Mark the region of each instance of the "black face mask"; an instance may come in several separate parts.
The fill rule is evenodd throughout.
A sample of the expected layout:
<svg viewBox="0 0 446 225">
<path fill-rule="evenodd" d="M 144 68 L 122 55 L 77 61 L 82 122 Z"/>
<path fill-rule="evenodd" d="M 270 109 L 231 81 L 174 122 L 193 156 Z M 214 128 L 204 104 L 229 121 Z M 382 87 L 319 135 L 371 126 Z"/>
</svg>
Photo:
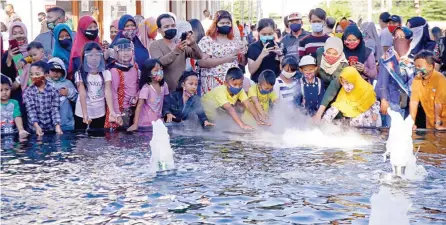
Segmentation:
<svg viewBox="0 0 446 225">
<path fill-rule="evenodd" d="M 165 30 L 164 33 L 164 38 L 168 39 L 169 40 L 173 39 L 176 35 L 177 33 L 177 29 L 167 29 L 169 30 Z"/>
<path fill-rule="evenodd" d="M 231 32 L 232 28 L 231 26 L 217 26 L 217 32 L 221 34 L 227 35 L 228 34 Z"/>
<path fill-rule="evenodd" d="M 98 29 L 94 30 L 85 30 L 85 35 L 87 39 L 91 40 L 95 40 L 98 36 Z"/>
<path fill-rule="evenodd" d="M 61 46 L 62 47 L 66 49 L 67 49 L 71 48 L 72 44 L 72 40 L 67 38 L 66 39 L 60 40 L 59 41 L 59 42 Z"/>
</svg>

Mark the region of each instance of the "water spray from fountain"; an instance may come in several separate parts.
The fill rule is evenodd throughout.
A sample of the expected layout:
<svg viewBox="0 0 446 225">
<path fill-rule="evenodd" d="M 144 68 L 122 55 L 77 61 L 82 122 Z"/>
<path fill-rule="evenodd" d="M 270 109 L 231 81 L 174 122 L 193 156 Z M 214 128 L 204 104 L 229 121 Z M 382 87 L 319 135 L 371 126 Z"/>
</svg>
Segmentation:
<svg viewBox="0 0 446 225">
<path fill-rule="evenodd" d="M 156 121 L 152 122 L 153 132 L 152 140 L 150 141 L 151 153 L 151 171 L 158 174 L 168 172 L 175 171 L 175 164 L 173 158 L 173 152 L 170 143 L 170 137 L 168 133 L 168 129 L 160 119 Z"/>
</svg>

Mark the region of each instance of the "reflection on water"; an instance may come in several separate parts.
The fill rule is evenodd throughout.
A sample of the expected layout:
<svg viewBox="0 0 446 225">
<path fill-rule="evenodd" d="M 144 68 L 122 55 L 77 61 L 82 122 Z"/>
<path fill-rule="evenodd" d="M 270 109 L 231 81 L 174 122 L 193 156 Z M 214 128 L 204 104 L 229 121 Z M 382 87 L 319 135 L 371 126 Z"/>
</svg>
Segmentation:
<svg viewBox="0 0 446 225">
<path fill-rule="evenodd" d="M 370 197 L 380 189 L 379 174 L 391 171 L 390 164 L 382 162 L 381 154 L 385 152 L 384 141 L 387 135 L 383 133 L 364 131 L 364 138 L 378 140 L 371 145 L 346 149 L 321 149 L 314 151 L 309 147 L 282 148 L 278 146 L 271 147 L 271 141 L 260 140 L 259 136 L 274 138 L 274 135 L 235 134 L 218 134 L 212 133 L 198 136 L 193 132 L 175 132 L 171 137 L 172 148 L 175 152 L 175 160 L 178 170 L 175 176 L 154 177 L 150 172 L 150 155 L 149 144 L 151 133 L 67 134 L 61 137 L 46 136 L 40 141 L 34 139 L 18 144 L 8 144 L 2 138 L 1 163 L 1 224 L 197 224 L 201 223 L 218 224 L 368 224 L 371 208 Z M 446 211 L 445 200 L 446 172 L 446 133 L 417 133 L 414 137 L 415 146 L 421 145 L 418 163 L 424 165 L 429 174 L 424 180 L 411 182 L 403 181 L 393 184 L 392 188 L 402 193 L 413 204 L 406 214 L 411 224 L 446 224 Z"/>
</svg>

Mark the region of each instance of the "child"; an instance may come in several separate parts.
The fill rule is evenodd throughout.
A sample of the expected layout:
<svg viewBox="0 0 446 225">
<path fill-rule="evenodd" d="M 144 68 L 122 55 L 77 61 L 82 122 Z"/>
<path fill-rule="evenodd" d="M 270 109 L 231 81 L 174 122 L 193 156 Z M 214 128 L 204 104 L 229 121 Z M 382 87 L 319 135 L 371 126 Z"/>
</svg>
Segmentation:
<svg viewBox="0 0 446 225">
<path fill-rule="evenodd" d="M 111 65 L 110 71 L 112 78 L 111 85 L 112 83 L 112 90 L 114 113 L 118 115 L 122 115 L 123 122 L 121 126 L 127 127 L 131 125 L 131 121 L 133 121 L 135 109 L 137 102 L 139 75 L 138 65 L 134 61 L 134 48 L 132 42 L 124 37 L 115 42 L 114 48 L 116 61 Z M 109 122 L 109 117 L 106 116 L 105 128 L 116 128 L 118 124 Z"/>
<path fill-rule="evenodd" d="M 259 76 L 258 80 L 258 84 L 251 86 L 248 93 L 248 97 L 254 105 L 261 120 L 265 121 L 269 118 L 268 114 L 270 106 L 270 103 L 275 103 L 278 99 L 277 95 L 273 90 L 274 85 L 276 80 L 276 74 L 271 70 L 264 70 Z M 245 121 L 252 121 L 252 118 L 246 109 L 242 118 Z"/>
<path fill-rule="evenodd" d="M 298 64 L 296 58 L 292 56 L 285 56 L 282 61 L 282 71 L 280 75 L 276 80 L 274 87 L 274 91 L 279 98 L 281 102 L 287 105 L 294 105 L 294 99 L 296 94 L 297 82 L 295 78 L 296 73 L 298 69 Z"/>
<path fill-rule="evenodd" d="M 55 130 L 57 134 L 63 134 L 60 124 L 61 121 L 59 111 L 59 94 L 55 88 L 54 88 L 46 82 L 47 67 L 48 67 L 47 63 L 41 61 L 37 61 L 31 65 L 29 74 L 32 81 L 32 85 L 28 87 L 25 91 L 23 98 L 26 107 L 28 119 L 28 125 L 29 129 L 34 131 L 38 136 L 42 136 L 46 130 Z"/>
<path fill-rule="evenodd" d="M 364 80 L 355 68 L 351 66 L 344 68 L 340 75 L 340 79 L 342 87 L 335 101 L 325 113 L 322 120 L 331 121 L 341 112 L 344 118 L 348 118 L 348 122 L 350 126 L 359 127 L 381 127 L 380 109 L 380 105 L 376 98 L 376 95 L 371 84 Z"/>
<path fill-rule="evenodd" d="M 210 123 L 207 118 L 204 112 L 201 102 L 201 98 L 197 95 L 198 79 L 198 74 L 193 71 L 185 71 L 181 77 L 180 76 L 179 85 L 176 91 L 171 93 L 165 97 L 163 107 L 163 115 L 167 123 L 172 122 L 180 122 L 186 120 L 190 118 L 192 114 L 196 114 L 200 122 L 203 127 L 208 126 L 213 126 L 214 124 Z"/>
<path fill-rule="evenodd" d="M 27 47 L 28 57 L 24 58 L 21 62 L 21 66 L 23 66 L 23 71 L 22 76 L 18 76 L 16 79 L 17 83 L 20 84 L 22 91 L 25 91 L 28 86 L 32 84 L 31 80 L 29 76 L 31 64 L 39 61 L 44 59 L 45 55 L 44 49 L 42 44 L 39 42 L 34 41 L 27 45 Z"/>
<path fill-rule="evenodd" d="M 66 79 L 67 74 L 64 62 L 60 58 L 54 57 L 49 60 L 49 74 L 47 80 L 49 85 L 55 88 L 59 92 L 60 96 L 60 104 L 61 126 L 62 130 L 65 131 L 74 130 L 74 117 L 71 102 L 75 103 L 77 99 L 78 93 L 76 89 L 71 81 Z"/>
<path fill-rule="evenodd" d="M 10 99 L 12 82 L 8 77 L 2 74 L 1 77 L 1 135 L 15 134 L 18 131 L 20 137 L 26 137 L 29 133 L 24 129 L 22 120 L 21 115 L 19 103 L 16 100 Z"/>
<path fill-rule="evenodd" d="M 141 78 L 139 82 L 139 91 L 140 89 L 139 97 L 132 126 L 128 128 L 128 131 L 133 131 L 138 129 L 138 127 L 149 127 L 152 125 L 151 122 L 160 119 L 162 115 L 163 103 L 165 96 L 169 94 L 169 89 L 163 78 L 163 69 L 159 60 L 157 59 L 147 59 L 144 63 L 143 69 L 141 73 Z"/>
<path fill-rule="evenodd" d="M 315 59 L 310 55 L 303 56 L 299 64 L 300 70 L 304 76 L 299 79 L 297 83 L 298 91 L 299 95 L 296 95 L 296 103 L 298 106 L 302 106 L 309 115 L 312 116 L 316 113 L 319 107 L 325 92 L 324 86 L 320 78 L 316 77 L 317 65 Z"/>
<path fill-rule="evenodd" d="M 211 120 L 215 121 L 217 112 L 223 110 L 230 115 L 233 120 L 243 129 L 253 129 L 252 127 L 244 123 L 240 118 L 236 111 L 235 106 L 236 102 L 240 100 L 244 106 L 254 117 L 258 124 L 267 125 L 264 121 L 261 120 L 256 110 L 249 100 L 248 102 L 248 97 L 244 91 L 242 91 L 244 76 L 241 70 L 236 67 L 228 69 L 225 80 L 225 84 L 217 87 L 213 89 L 205 95 L 202 99 L 203 106 L 206 114 Z"/>
<path fill-rule="evenodd" d="M 105 64 L 101 46 L 95 42 L 89 42 L 84 46 L 80 61 L 81 63 L 79 70 L 75 73 L 75 80 L 79 93 L 76 103 L 75 112 L 75 129 L 81 129 L 94 128 L 99 129 L 104 128 L 106 111 L 106 103 L 109 111 L 113 113 L 110 117 L 114 120 L 117 116 L 114 114 L 111 90 L 111 75 L 109 71 L 105 69 Z"/>
</svg>

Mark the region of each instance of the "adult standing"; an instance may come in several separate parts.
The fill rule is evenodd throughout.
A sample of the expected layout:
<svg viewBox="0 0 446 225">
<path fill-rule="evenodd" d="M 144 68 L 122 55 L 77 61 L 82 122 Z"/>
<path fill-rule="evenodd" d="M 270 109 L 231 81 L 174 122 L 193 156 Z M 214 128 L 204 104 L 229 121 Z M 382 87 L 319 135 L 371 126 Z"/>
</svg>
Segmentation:
<svg viewBox="0 0 446 225">
<path fill-rule="evenodd" d="M 324 28 L 324 33 L 330 36 L 334 33 L 334 28 L 336 24 L 336 19 L 335 19 L 332 17 L 327 17 L 326 22 L 326 26 Z"/>
<path fill-rule="evenodd" d="M 156 20 L 158 31 L 163 37 L 163 39 L 154 41 L 150 46 L 149 51 L 152 58 L 157 58 L 163 66 L 164 78 L 168 85 L 170 91 L 174 91 L 178 84 L 179 79 L 186 66 L 186 58 L 188 57 L 196 59 L 201 59 L 201 51 L 198 47 L 192 34 L 187 34 L 186 40 L 176 43 L 173 40 L 177 33 L 176 23 L 174 17 L 170 14 L 161 14 Z"/>
<path fill-rule="evenodd" d="M 245 61 L 244 56 L 247 47 L 243 45 L 241 41 L 236 35 L 239 31 L 237 27 L 233 23 L 231 14 L 225 10 L 221 10 L 216 13 L 213 23 L 207 31 L 205 38 L 204 36 L 199 43 L 199 46 L 204 55 L 203 59 L 198 62 L 201 69 L 201 73 L 202 93 L 205 94 L 214 88 L 224 84 L 226 74 L 229 69 L 233 67 L 238 67 L 239 61 Z"/>
<path fill-rule="evenodd" d="M 344 47 L 341 39 L 337 37 L 330 37 L 325 43 L 323 48 L 318 49 L 317 54 L 317 62 L 318 68 L 317 72 L 322 80 L 325 87 L 326 92 L 325 92 L 321 103 L 317 112 L 312 118 L 316 121 L 320 121 L 324 112 L 328 108 L 331 103 L 337 96 L 341 88 L 340 75 L 343 69 L 348 66 L 348 62 L 345 56 L 344 51 Z"/>
<path fill-rule="evenodd" d="M 38 20 L 41 25 L 41 28 L 40 33 L 44 33 L 48 31 L 49 30 L 47 26 L 46 19 L 46 14 L 44 12 L 40 12 L 39 14 L 38 12 Z"/>
<path fill-rule="evenodd" d="M 21 20 L 17 13 L 15 13 L 14 6 L 11 4 L 7 4 L 5 8 L 5 12 L 8 17 L 6 22 L 7 22 L 6 26 L 9 27 L 10 27 L 12 23 L 16 21 L 20 22 Z"/>
<path fill-rule="evenodd" d="M 326 17 L 326 13 L 322 8 L 317 8 L 311 10 L 309 14 L 309 18 L 311 25 L 312 33 L 303 38 L 299 42 L 299 57 L 303 57 L 305 55 L 311 54 L 316 59 L 316 51 L 319 47 L 323 47 L 325 42 L 329 37 L 328 35 L 324 34 L 323 28 L 325 23 Z"/>
<path fill-rule="evenodd" d="M 361 29 L 365 43 L 366 47 L 372 49 L 374 55 L 376 60 L 378 60 L 382 57 L 383 53 L 383 48 L 382 48 L 378 34 L 376 30 L 375 24 L 372 22 L 365 22 L 360 25 Z"/>
<path fill-rule="evenodd" d="M 212 20 L 211 15 L 208 9 L 205 9 L 203 12 L 204 19 L 201 22 L 202 25 L 205 32 L 209 29 L 212 24 Z"/>
<path fill-rule="evenodd" d="M 248 68 L 251 75 L 251 79 L 256 83 L 258 82 L 258 78 L 261 72 L 265 70 L 271 70 L 275 72 L 277 77 L 281 74 L 280 65 L 280 60 L 283 55 L 286 54 L 286 49 L 281 49 L 278 44 L 275 40 L 275 24 L 273 20 L 269 18 L 263 18 L 258 22 L 258 26 L 257 30 L 259 35 L 259 41 L 254 43 L 249 46 L 247 55 L 248 59 Z"/>
<path fill-rule="evenodd" d="M 301 14 L 297 12 L 294 12 L 287 16 L 288 20 L 288 24 L 290 28 L 290 33 L 285 35 L 281 41 L 283 45 L 287 50 L 287 56 L 292 56 L 296 58 L 297 62 L 299 62 L 299 40 L 306 36 L 310 34 L 309 32 L 305 31 L 302 27 L 303 23 Z"/>
<path fill-rule="evenodd" d="M 392 34 L 391 33 L 388 28 L 388 24 L 390 20 L 391 15 L 387 12 L 384 12 L 380 14 L 379 20 L 379 24 L 381 28 L 380 35 L 379 34 L 381 45 L 383 48 L 383 52 L 385 52 L 392 46 L 393 42 Z"/>
<path fill-rule="evenodd" d="M 56 26 L 57 25 L 66 21 L 65 18 L 65 12 L 62 8 L 58 7 L 52 7 L 54 8 L 49 8 L 47 11 L 46 23 L 47 27 L 49 30 L 47 32 L 41 33 L 33 40 L 42 43 L 43 46 L 45 51 L 45 54 L 47 57 L 51 55 L 53 51 L 54 45 L 54 33 L 53 31 Z M 73 37 L 75 37 L 77 33 L 73 32 Z"/>
<path fill-rule="evenodd" d="M 155 39 L 157 35 L 157 29 L 156 20 L 154 17 L 150 17 L 146 19 L 140 24 L 139 25 L 139 34 L 138 36 L 145 48 L 149 49 L 151 44 Z"/>
<path fill-rule="evenodd" d="M 363 78 L 367 81 L 371 83 L 372 79 L 376 78 L 377 74 L 376 61 L 371 49 L 367 48 L 363 39 L 362 33 L 356 25 L 349 25 L 345 30 L 343 34 L 342 40 L 344 44 L 344 53 L 350 65 L 356 68 Z"/>
<path fill-rule="evenodd" d="M 413 33 L 413 36 L 412 41 L 410 45 L 410 57 L 414 58 L 416 54 L 417 54 L 425 50 L 433 52 L 436 44 L 435 41 L 432 41 L 429 34 L 429 27 L 425 19 L 421 17 L 413 17 L 407 21 L 407 24 L 410 29 Z"/>
<path fill-rule="evenodd" d="M 139 68 L 142 68 L 146 59 L 150 58 L 150 56 L 148 50 L 143 44 L 137 35 L 138 29 L 136 22 L 132 16 L 127 14 L 122 16 L 119 21 L 119 25 L 118 26 L 119 32 L 112 43 L 110 47 L 114 49 L 114 44 L 117 40 L 121 38 L 125 38 L 131 41 L 134 44 L 135 62 L 138 64 Z"/>
<path fill-rule="evenodd" d="M 98 33 L 99 31 L 97 23 L 92 16 L 82 16 L 79 21 L 77 36 L 76 41 L 75 39 L 73 44 L 72 51 L 70 57 L 68 73 L 67 79 L 73 80 L 74 74 L 80 67 L 81 63 L 80 59 L 84 45 L 88 42 L 93 41 L 100 44 Z M 51 41 L 54 42 L 54 40 Z"/>
</svg>

